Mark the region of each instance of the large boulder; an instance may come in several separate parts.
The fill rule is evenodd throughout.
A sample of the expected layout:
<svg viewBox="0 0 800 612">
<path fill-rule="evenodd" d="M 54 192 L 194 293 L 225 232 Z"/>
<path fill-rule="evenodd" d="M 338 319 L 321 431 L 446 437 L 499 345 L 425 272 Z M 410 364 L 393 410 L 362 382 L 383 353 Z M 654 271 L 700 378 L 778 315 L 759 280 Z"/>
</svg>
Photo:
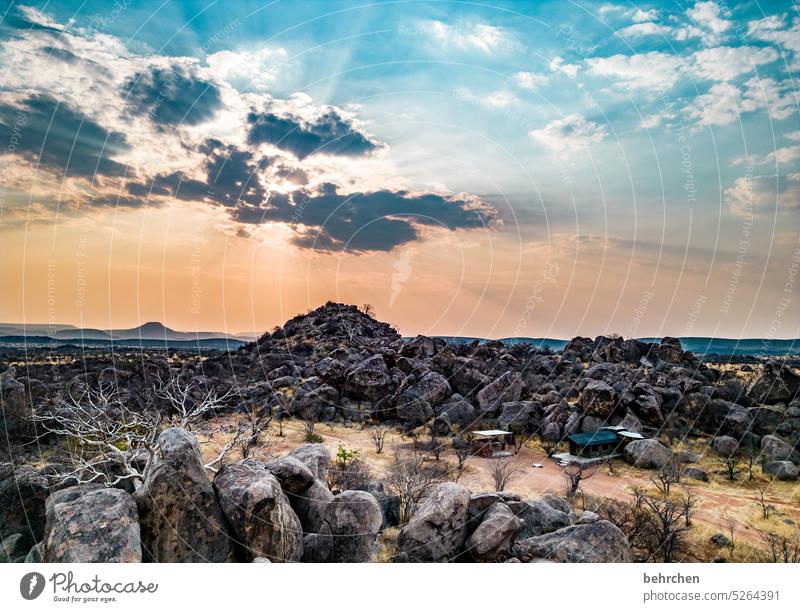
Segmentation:
<svg viewBox="0 0 800 612">
<path fill-rule="evenodd" d="M 604 563 L 609 562 L 632 562 L 632 555 L 629 542 L 623 532 L 609 521 L 601 520 L 594 522 L 566 527 L 551 533 L 520 540 L 513 546 L 513 555 L 523 561 L 546 560 L 560 562 Z"/>
<path fill-rule="evenodd" d="M 794 463 L 800 464 L 800 451 L 795 447 L 774 435 L 766 435 L 761 440 L 761 448 L 763 457 L 766 462 L 775 461 L 790 461 Z"/>
<path fill-rule="evenodd" d="M 331 462 L 331 455 L 327 447 L 322 444 L 309 444 L 299 447 L 290 452 L 288 456 L 296 458 L 309 468 L 313 474 L 315 478 L 325 481 L 327 477 L 327 472 Z"/>
<path fill-rule="evenodd" d="M 771 461 L 764 464 L 763 469 L 764 474 L 771 476 L 783 481 L 793 481 L 797 479 L 800 472 L 795 464 L 789 461 Z"/>
<path fill-rule="evenodd" d="M 800 376 L 792 368 L 777 361 L 771 361 L 766 363 L 762 374 L 753 384 L 749 392 L 751 398 L 760 404 L 767 404 L 772 405 L 781 402 L 789 403 L 797 396 L 800 389 Z"/>
<path fill-rule="evenodd" d="M 368 492 L 351 490 L 340 493 L 328 504 L 313 559 L 305 559 L 320 562 L 357 563 L 370 561 L 376 538 L 383 521 L 383 514 L 377 500 Z"/>
<path fill-rule="evenodd" d="M 457 484 L 449 482 L 437 485 L 427 497 L 423 499 L 410 521 L 402 528 L 398 536 L 396 562 L 450 562 L 460 553 L 465 541 L 470 495 L 468 490 Z"/>
<path fill-rule="evenodd" d="M 100 485 L 77 485 L 53 493 L 47 500 L 43 562 L 88 563 L 100 562 L 113 563 L 142 561 L 142 548 L 136 504 L 130 494 L 120 489 L 104 487 Z"/>
<path fill-rule="evenodd" d="M 403 396 L 409 400 L 420 400 L 425 401 L 434 406 L 438 405 L 445 399 L 451 395 L 451 388 L 446 378 L 439 373 L 431 371 L 422 376 L 419 380 L 403 390 Z"/>
<path fill-rule="evenodd" d="M 711 444 L 712 449 L 719 455 L 726 458 L 735 456 L 739 451 L 739 444 L 737 440 L 729 436 L 718 436 L 713 438 Z"/>
<path fill-rule="evenodd" d="M 311 469 L 295 456 L 287 456 L 282 458 L 269 461 L 263 466 L 277 478 L 286 493 L 300 494 L 307 490 L 313 483 L 315 476 Z"/>
<path fill-rule="evenodd" d="M 580 395 L 580 405 L 588 415 L 603 418 L 607 418 L 615 412 L 618 403 L 616 391 L 607 383 L 601 380 L 589 380 Z"/>
<path fill-rule="evenodd" d="M 2 428 L 2 436 L 0 436 L 0 452 L 5 454 L 9 449 L 7 442 L 24 438 L 31 434 L 33 430 L 30 418 L 32 411 L 32 403 L 29 398 L 24 384 L 14 378 L 14 372 L 13 368 L 0 373 L 0 428 Z"/>
<path fill-rule="evenodd" d="M 170 428 L 161 433 L 157 441 L 159 451 L 145 473 L 143 485 L 133 494 L 139 510 L 144 560 L 156 562 L 225 562 L 231 558 L 233 547 L 226 522 L 214 489 L 206 474 L 198 444 L 193 435 L 181 428 Z"/>
<path fill-rule="evenodd" d="M 317 386 L 311 386 L 301 385 L 296 391 L 289 405 L 288 412 L 308 421 L 330 421 L 335 417 L 337 410 L 338 391 L 330 385 L 325 384 Z"/>
<path fill-rule="evenodd" d="M 282 489 L 278 480 L 271 472 L 252 465 L 227 465 L 214 477 L 214 485 L 225 516 L 249 560 L 258 557 L 265 557 L 274 562 L 292 562 L 300 560 L 303 552 L 302 531 L 301 524 Z"/>
<path fill-rule="evenodd" d="M 660 469 L 669 462 L 673 454 L 673 452 L 658 441 L 654 439 L 643 439 L 639 440 L 635 440 L 627 444 L 625 448 L 625 457 L 627 461 L 636 467 L 646 469 Z"/>
<path fill-rule="evenodd" d="M 346 379 L 346 387 L 348 394 L 358 399 L 376 401 L 390 392 L 393 386 L 393 381 L 382 355 L 378 354 L 364 360 L 347 372 Z"/>
<path fill-rule="evenodd" d="M 523 523 L 505 503 L 494 503 L 483 515 L 483 519 L 466 541 L 465 549 L 472 559 L 479 562 L 493 562 L 499 560 L 504 560 L 509 556 L 511 548 L 518 534 L 523 527 Z"/>
<path fill-rule="evenodd" d="M 21 559 L 24 559 L 31 548 L 28 539 L 25 534 L 19 533 L 15 533 L 5 538 L 0 541 L 0 563 L 9 563 L 16 562 Z"/>
<path fill-rule="evenodd" d="M 566 513 L 563 508 L 559 509 L 554 508 L 543 499 L 533 499 L 522 502 L 510 502 L 509 506 L 516 516 L 523 521 L 524 525 L 518 536 L 521 539 L 549 533 L 570 525 L 569 506 Z"/>
<path fill-rule="evenodd" d="M 530 433 L 534 433 L 540 428 L 543 414 L 541 403 L 532 401 L 519 401 L 517 402 L 507 402 L 502 404 L 502 410 L 498 418 L 498 424 L 501 428 L 513 431 L 522 431 Z"/>
<path fill-rule="evenodd" d="M 483 416 L 494 416 L 500 409 L 503 403 L 508 402 L 516 402 L 520 400 L 521 395 L 523 388 L 523 381 L 519 374 L 510 371 L 505 373 L 487 385 L 477 393 L 476 397 L 478 404 L 479 413 Z"/>
<path fill-rule="evenodd" d="M 50 493 L 50 483 L 48 477 L 29 466 L 15 466 L 11 464 L 4 464 L 0 469 L 0 536 L 6 536 L 15 533 L 23 533 L 31 544 L 42 539 L 45 527 L 45 501 Z"/>
<path fill-rule="evenodd" d="M 456 394 L 452 396 L 440 407 L 442 411 L 442 416 L 447 418 L 451 424 L 455 426 L 458 430 L 463 430 L 475 425 L 477 418 L 477 413 L 475 407 L 461 396 Z"/>
<path fill-rule="evenodd" d="M 301 493 L 297 494 L 288 493 L 289 500 L 301 524 L 304 533 L 319 533 L 322 528 L 327 507 L 334 497 L 324 480 L 315 478 L 310 487 Z"/>
</svg>

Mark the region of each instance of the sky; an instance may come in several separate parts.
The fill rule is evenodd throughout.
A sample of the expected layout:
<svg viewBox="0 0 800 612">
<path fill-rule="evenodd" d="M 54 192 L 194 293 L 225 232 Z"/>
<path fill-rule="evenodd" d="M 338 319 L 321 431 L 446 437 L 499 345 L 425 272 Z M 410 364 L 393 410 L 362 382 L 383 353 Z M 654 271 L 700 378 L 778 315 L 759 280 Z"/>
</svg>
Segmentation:
<svg viewBox="0 0 800 612">
<path fill-rule="evenodd" d="M 662 336 L 793 338 L 800 336 L 800 111 L 796 76 L 800 66 L 800 8 L 790 2 L 371 2 L 90 0 L 85 2 L 0 2 L 0 277 L 3 283 L 0 321 L 124 329 L 156 319 L 175 329 L 258 333 L 330 300 L 372 305 L 379 317 L 404 333 L 491 337 Z"/>
</svg>

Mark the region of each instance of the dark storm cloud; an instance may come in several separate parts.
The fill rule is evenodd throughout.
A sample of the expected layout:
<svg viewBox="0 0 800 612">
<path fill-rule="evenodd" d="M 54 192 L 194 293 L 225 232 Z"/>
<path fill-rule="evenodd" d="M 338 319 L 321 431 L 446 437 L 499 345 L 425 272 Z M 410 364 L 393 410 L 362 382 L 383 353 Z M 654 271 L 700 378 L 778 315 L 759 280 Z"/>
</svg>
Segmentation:
<svg viewBox="0 0 800 612">
<path fill-rule="evenodd" d="M 219 89 L 211 83 L 195 76 L 179 65 L 167 69 L 153 68 L 146 72 L 138 73 L 123 84 L 123 95 L 126 99 L 129 110 L 135 114 L 149 117 L 156 125 L 176 125 L 180 124 L 195 125 L 209 120 L 221 106 L 221 98 Z"/>
<path fill-rule="evenodd" d="M 247 117 L 249 125 L 248 140 L 250 144 L 270 143 L 290 152 L 302 159 L 314 153 L 320 153 L 352 156 L 368 153 L 377 148 L 378 144 L 356 128 L 349 119 L 342 116 L 335 109 L 331 109 L 312 122 L 307 121 L 299 117 L 290 115 L 280 115 L 274 112 L 250 112 Z"/>
<path fill-rule="evenodd" d="M 205 142 L 198 150 L 207 156 L 204 163 L 205 179 L 201 180 L 193 179 L 180 172 L 158 175 L 148 183 L 128 183 L 127 188 L 128 193 L 135 196 L 169 196 L 188 201 L 206 201 L 227 206 L 234 206 L 238 203 L 254 206 L 262 205 L 266 198 L 266 191 L 260 181 L 259 172 L 264 170 L 270 164 L 267 157 L 256 158 L 251 152 L 211 139 Z"/>
<path fill-rule="evenodd" d="M 114 155 L 128 148 L 124 135 L 106 129 L 66 104 L 46 95 L 37 95 L 29 98 L 18 107 L 0 103 L 0 144 L 9 151 L 42 166 L 63 172 L 68 176 L 92 177 L 96 174 L 110 176 L 123 176 L 127 168 L 113 159 Z"/>
<path fill-rule="evenodd" d="M 304 190 L 297 190 L 288 195 L 270 199 L 268 207 L 239 207 L 234 212 L 235 219 L 244 223 L 261 223 L 267 221 L 279 221 L 296 225 L 301 224 L 308 229 L 307 233 L 298 234 L 293 242 L 300 247 L 329 251 L 389 251 L 398 246 L 418 239 L 418 226 L 443 227 L 450 230 L 484 227 L 494 222 L 496 212 L 487 205 L 463 198 L 433 194 L 415 194 L 405 191 L 381 191 L 343 195 L 334 184 L 325 184 L 319 193 L 310 194 Z"/>
</svg>

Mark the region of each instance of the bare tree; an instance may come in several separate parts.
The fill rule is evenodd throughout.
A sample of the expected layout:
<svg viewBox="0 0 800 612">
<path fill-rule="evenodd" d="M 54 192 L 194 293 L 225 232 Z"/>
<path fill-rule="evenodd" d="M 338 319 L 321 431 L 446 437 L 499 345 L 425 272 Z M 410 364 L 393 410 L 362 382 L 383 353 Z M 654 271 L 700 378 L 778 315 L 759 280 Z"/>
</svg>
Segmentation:
<svg viewBox="0 0 800 612">
<path fill-rule="evenodd" d="M 580 491 L 582 495 L 582 490 L 581 483 L 594 475 L 597 471 L 579 462 L 574 463 L 562 468 L 562 473 L 565 480 L 565 496 L 568 502 L 572 504 Z"/>
<path fill-rule="evenodd" d="M 366 315 L 374 318 L 376 313 L 375 309 L 373 305 L 369 303 L 362 304 L 361 311 Z"/>
<path fill-rule="evenodd" d="M 322 437 L 316 433 L 316 422 L 311 420 L 307 420 L 303 422 L 304 441 L 312 443 L 317 443 L 322 442 Z"/>
<path fill-rule="evenodd" d="M 549 458 L 557 451 L 559 445 L 559 441 L 551 438 L 547 436 L 540 436 L 540 445 Z"/>
<path fill-rule="evenodd" d="M 512 439 L 513 441 L 514 453 L 518 454 L 522 448 L 526 446 L 532 437 L 525 426 L 514 421 L 509 427 L 509 428 L 513 435 Z"/>
<path fill-rule="evenodd" d="M 428 424 L 427 429 L 429 436 L 429 449 L 436 461 L 439 461 L 441 456 L 445 449 L 439 439 L 435 426 L 434 421 L 432 421 Z"/>
<path fill-rule="evenodd" d="M 382 425 L 378 425 L 370 429 L 370 435 L 373 441 L 375 448 L 377 454 L 381 454 L 383 450 L 386 436 L 388 431 L 386 427 Z"/>
<path fill-rule="evenodd" d="M 735 518 L 731 517 L 726 517 L 724 523 L 727 528 L 728 532 L 729 546 L 729 558 L 733 560 L 735 550 L 736 542 L 735 537 L 738 524 Z"/>
<path fill-rule="evenodd" d="M 769 532 L 762 535 L 762 541 L 764 542 L 766 550 L 762 553 L 761 558 L 762 562 L 777 563 L 800 563 L 800 531 L 792 535 L 784 535 L 773 532 Z"/>
<path fill-rule="evenodd" d="M 774 510 L 774 506 L 768 503 L 765 496 L 765 492 L 763 488 L 758 488 L 758 497 L 759 507 L 761 508 L 762 514 L 763 519 L 768 520 L 770 515 L 770 512 Z"/>
<path fill-rule="evenodd" d="M 686 550 L 687 544 L 686 536 L 691 527 L 690 520 L 694 505 L 694 498 L 686 491 L 678 498 L 671 497 L 664 495 L 662 491 L 655 495 L 648 494 L 645 490 L 639 487 L 633 487 L 633 493 L 636 507 L 643 512 L 643 516 L 647 523 L 646 527 L 649 555 L 648 560 L 657 560 L 667 563 L 674 561 L 677 555 Z"/>
<path fill-rule="evenodd" d="M 332 491 L 363 490 L 372 480 L 372 474 L 367 463 L 360 458 L 360 452 L 355 449 L 349 449 L 342 445 L 339 445 L 337 453 L 327 475 L 328 486 Z"/>
<path fill-rule="evenodd" d="M 156 440 L 161 430 L 159 415 L 152 410 L 132 411 L 121 398 L 117 386 L 101 386 L 96 388 L 86 387 L 75 393 L 59 394 L 55 397 L 51 409 L 31 417 L 48 432 L 61 437 L 74 470 L 63 475 L 65 479 L 76 478 L 80 483 L 98 482 L 111 486 L 130 480 L 137 489 L 143 480 L 143 474 L 154 458 L 157 451 Z"/>
<path fill-rule="evenodd" d="M 238 445 L 243 460 L 250 458 L 258 448 L 263 446 L 266 440 L 273 417 L 272 412 L 266 408 L 251 405 L 245 413 L 238 426 Z"/>
<path fill-rule="evenodd" d="M 164 380 L 159 376 L 157 383 L 153 385 L 153 391 L 156 397 L 165 402 L 169 408 L 171 425 L 190 430 L 209 413 L 213 413 L 223 406 L 231 392 L 230 390 L 221 396 L 212 388 L 203 390 L 201 386 L 193 381 L 171 371 L 168 379 Z"/>
<path fill-rule="evenodd" d="M 516 478 L 521 471 L 520 467 L 513 465 L 509 458 L 497 458 L 490 461 L 489 466 L 489 470 L 493 480 L 494 486 L 496 491 L 504 491 L 514 478 Z"/>
<path fill-rule="evenodd" d="M 674 454 L 657 472 L 655 478 L 651 478 L 663 495 L 669 496 L 672 485 L 680 482 L 682 466 L 681 462 Z"/>
<path fill-rule="evenodd" d="M 454 479 L 456 483 L 466 470 L 466 462 L 472 455 L 471 444 L 463 438 L 454 438 L 452 445 L 457 460 L 454 470 Z"/>
<path fill-rule="evenodd" d="M 447 469 L 441 464 L 431 465 L 425 461 L 423 455 L 416 451 L 407 455 L 402 455 L 399 449 L 395 451 L 394 460 L 388 471 L 386 483 L 390 491 L 399 498 L 401 524 L 408 521 L 414 508 L 434 485 L 445 480 L 447 475 Z"/>
</svg>

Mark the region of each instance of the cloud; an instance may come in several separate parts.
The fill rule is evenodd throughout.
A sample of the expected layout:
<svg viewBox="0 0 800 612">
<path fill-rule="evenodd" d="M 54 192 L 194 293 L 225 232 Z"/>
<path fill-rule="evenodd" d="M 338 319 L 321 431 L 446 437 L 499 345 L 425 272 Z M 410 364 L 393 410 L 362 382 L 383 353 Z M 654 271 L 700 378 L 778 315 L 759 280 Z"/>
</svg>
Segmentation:
<svg viewBox="0 0 800 612">
<path fill-rule="evenodd" d="M 511 44 L 513 40 L 505 31 L 498 27 L 482 23 L 466 23 L 462 25 L 451 25 L 437 20 L 423 23 L 420 30 L 424 32 L 430 32 L 435 39 L 444 45 L 456 47 L 463 50 L 478 50 L 487 54 Z"/>
<path fill-rule="evenodd" d="M 732 24 L 727 18 L 730 14 L 728 8 L 722 8 L 717 2 L 711 1 L 702 1 L 697 3 L 685 12 L 691 20 L 700 28 L 704 31 L 704 38 L 708 44 L 714 44 L 719 41 L 723 34 L 731 28 Z"/>
<path fill-rule="evenodd" d="M 673 29 L 669 26 L 655 23 L 656 22 L 641 22 L 626 27 L 616 31 L 615 34 L 623 38 L 639 38 L 656 35 L 666 36 L 672 33 Z"/>
<path fill-rule="evenodd" d="M 206 59 L 209 73 L 221 80 L 225 81 L 240 91 L 264 91 L 273 83 L 277 75 L 278 68 L 287 60 L 288 54 L 284 48 L 276 48 L 262 47 L 257 49 L 236 51 L 226 50 L 209 55 Z"/>
<path fill-rule="evenodd" d="M 722 46 L 698 51 L 693 54 L 691 70 L 694 75 L 701 79 L 719 81 L 729 81 L 753 71 L 759 66 L 768 64 L 778 59 L 778 53 L 770 47 L 753 47 L 749 46 L 735 47 L 726 47 Z"/>
<path fill-rule="evenodd" d="M 550 79 L 545 75 L 541 75 L 531 72 L 521 71 L 514 74 L 514 81 L 520 88 L 528 90 L 534 90 L 541 86 L 546 85 Z"/>
<path fill-rule="evenodd" d="M 800 209 L 800 175 L 776 175 L 771 176 L 756 176 L 751 178 L 741 177 L 736 180 L 733 186 L 725 190 L 725 199 L 731 213 L 737 216 L 747 217 L 763 215 L 771 213 L 794 213 Z"/>
<path fill-rule="evenodd" d="M 787 80 L 779 82 L 772 78 L 760 78 L 754 77 L 743 83 L 743 89 L 731 83 L 718 83 L 712 86 L 707 93 L 696 97 L 685 109 L 690 117 L 711 125 L 726 125 L 738 120 L 741 113 L 748 113 L 766 109 L 771 120 L 783 120 L 798 112 L 791 83 Z"/>
<path fill-rule="evenodd" d="M 544 128 L 530 132 L 530 136 L 551 150 L 561 154 L 568 154 L 578 152 L 602 141 L 608 135 L 605 127 L 588 120 L 580 114 L 575 113 L 558 120 L 551 121 Z"/>
<path fill-rule="evenodd" d="M 551 72 L 559 72 L 565 74 L 571 78 L 575 78 L 579 70 L 579 66 L 575 64 L 568 64 L 561 56 L 557 56 L 549 63 L 549 68 Z"/>
<path fill-rule="evenodd" d="M 177 65 L 164 68 L 154 67 L 145 72 L 138 73 L 123 84 L 123 92 L 126 99 L 128 109 L 135 114 L 145 116 L 158 125 L 196 125 L 209 120 L 222 105 L 220 91 L 217 86 L 192 74 L 184 67 Z"/>
<path fill-rule="evenodd" d="M 418 239 L 421 227 L 442 228 L 450 231 L 485 227 L 493 224 L 496 217 L 494 209 L 476 197 L 463 195 L 449 196 L 440 194 L 385 190 L 373 192 L 342 194 L 336 185 L 324 184 L 317 191 L 299 190 L 271 199 L 267 207 L 238 207 L 234 213 L 237 220 L 246 223 L 260 223 L 276 221 L 302 226 L 303 230 L 293 239 L 295 245 L 316 250 L 361 252 L 374 251 L 390 251 L 396 247 Z"/>
<path fill-rule="evenodd" d="M 110 131 L 68 104 L 45 94 L 37 94 L 25 99 L 20 105 L 0 104 L 0 141 L 14 144 L 8 150 L 32 163 L 62 173 L 67 176 L 92 177 L 96 175 L 121 176 L 126 173 L 126 166 L 116 161 L 113 157 L 129 148 L 125 136 L 118 132 Z M 14 137 L 16 129 L 20 137 Z"/>
<path fill-rule="evenodd" d="M 800 70 L 800 19 L 795 18 L 791 26 L 787 26 L 783 17 L 769 16 L 759 20 L 749 21 L 748 26 L 748 35 L 758 40 L 775 44 L 780 47 L 783 52 L 792 52 L 792 60 L 789 67 L 793 70 Z"/>
<path fill-rule="evenodd" d="M 325 107 L 315 112 L 312 117 L 303 117 L 296 113 L 267 110 L 261 111 L 254 110 L 247 114 L 248 131 L 247 140 L 252 145 L 268 143 L 290 152 L 301 160 L 315 153 L 350 156 L 361 155 L 374 151 L 380 145 L 358 128 L 352 118 L 336 107 Z"/>
<path fill-rule="evenodd" d="M 619 54 L 603 58 L 590 58 L 586 62 L 590 74 L 614 79 L 618 87 L 629 90 L 638 89 L 644 89 L 663 90 L 671 88 L 681 77 L 682 60 L 679 56 L 655 51 L 628 56 Z"/>
</svg>

